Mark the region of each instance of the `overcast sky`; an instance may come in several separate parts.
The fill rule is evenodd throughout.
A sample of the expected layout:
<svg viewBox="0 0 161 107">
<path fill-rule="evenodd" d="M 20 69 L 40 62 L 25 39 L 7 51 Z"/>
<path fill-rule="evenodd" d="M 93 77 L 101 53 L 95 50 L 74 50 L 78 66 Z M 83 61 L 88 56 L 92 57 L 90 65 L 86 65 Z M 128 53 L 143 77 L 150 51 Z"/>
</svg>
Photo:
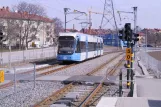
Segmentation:
<svg viewBox="0 0 161 107">
<path fill-rule="evenodd" d="M 161 0 L 113 0 L 115 9 L 115 11 L 119 10 L 122 11 L 133 11 L 132 7 L 135 6 L 139 7 L 138 8 L 138 20 L 137 25 L 141 27 L 142 28 L 161 28 L 161 12 L 160 14 L 161 6 Z M 63 8 L 66 7 L 72 9 L 69 11 L 73 11 L 75 9 L 84 12 L 88 12 L 89 9 L 92 8 L 92 11 L 99 12 L 103 12 L 103 4 L 104 0 L 25 0 L 27 2 L 43 5 L 46 10 L 47 14 L 50 18 L 57 17 L 61 19 L 64 23 L 64 15 Z M 119 21 L 118 14 L 116 13 L 117 21 L 119 27 L 121 27 L 125 24 L 123 23 L 129 22 L 133 24 L 133 14 L 121 14 L 122 19 L 126 18 L 125 19 L 125 20 L 121 22 Z M 102 16 L 103 15 L 100 15 L 92 14 L 92 28 L 99 28 L 101 22 Z M 85 19 L 83 20 L 72 21 L 68 23 L 67 24 L 67 28 L 72 28 L 73 24 L 75 25 L 76 29 L 80 29 L 82 27 L 86 27 L 83 25 L 81 26 L 80 22 L 82 21 L 85 22 L 86 17 L 82 15 L 81 19 Z M 1 0 L 0 6 L 7 6 L 12 7 L 12 6 L 17 4 L 23 0 Z M 71 20 L 72 18 L 76 16 L 77 15 L 68 15 L 67 18 L 67 20 Z M 105 28 L 111 28 L 113 27 L 109 24 L 104 27 Z M 113 25 L 114 25 L 113 21 L 112 24 Z"/>
</svg>

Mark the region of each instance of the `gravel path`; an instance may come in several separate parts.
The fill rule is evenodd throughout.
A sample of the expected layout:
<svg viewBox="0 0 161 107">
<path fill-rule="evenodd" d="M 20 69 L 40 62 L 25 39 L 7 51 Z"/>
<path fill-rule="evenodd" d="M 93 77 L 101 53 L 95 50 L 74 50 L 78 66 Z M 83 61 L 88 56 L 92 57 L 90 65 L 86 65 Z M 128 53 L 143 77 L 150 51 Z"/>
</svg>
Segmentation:
<svg viewBox="0 0 161 107">
<path fill-rule="evenodd" d="M 77 65 L 76 66 L 65 69 L 58 72 L 53 73 L 52 75 L 54 75 L 61 76 L 59 75 L 67 76 L 82 75 L 84 75 L 90 72 L 96 68 L 97 67 L 104 63 L 108 60 L 109 60 L 114 57 L 120 54 L 121 53 L 114 53 L 110 54 L 96 58 L 95 59 L 84 62 Z"/>
<path fill-rule="evenodd" d="M 6 89 L 0 90 L 0 107 L 15 107 L 13 106 L 20 107 L 28 107 L 34 105 L 36 103 L 41 101 L 45 98 L 50 95 L 54 92 L 58 90 L 64 86 L 65 85 L 60 84 L 60 82 L 54 82 L 40 81 L 36 81 L 36 87 L 37 88 L 33 89 L 33 82 L 29 82 L 19 83 L 17 87 L 17 92 L 15 95 L 13 87 Z M 16 100 L 16 104 L 15 102 Z"/>
</svg>

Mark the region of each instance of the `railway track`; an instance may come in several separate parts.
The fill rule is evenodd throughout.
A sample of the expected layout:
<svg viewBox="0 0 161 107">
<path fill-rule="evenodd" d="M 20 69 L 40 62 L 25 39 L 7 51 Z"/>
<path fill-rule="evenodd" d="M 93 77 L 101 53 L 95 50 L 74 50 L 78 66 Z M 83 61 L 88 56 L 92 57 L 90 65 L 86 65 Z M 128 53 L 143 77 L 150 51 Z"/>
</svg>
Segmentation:
<svg viewBox="0 0 161 107">
<path fill-rule="evenodd" d="M 40 71 L 48 70 L 47 72 L 43 72 L 37 75 L 37 77 L 39 77 L 47 75 L 52 73 L 57 72 L 60 70 L 62 70 L 76 65 L 77 64 L 73 64 L 69 65 L 59 68 L 53 70 L 49 70 L 51 69 L 55 67 L 58 67 L 60 63 L 59 63 L 49 66 L 44 67 L 36 69 L 36 72 L 42 72 Z M 6 88 L 11 86 L 15 83 L 12 81 L 9 82 L 5 84 L 1 85 L 0 84 L 0 89 Z M 107 52 L 103 55 L 105 55 L 118 52 L 123 52 L 121 51 L 114 51 L 112 52 Z M 21 74 L 28 74 L 34 72 L 32 71 L 28 71 L 20 73 Z M 91 75 L 89 74 L 88 74 L 86 75 Z M 19 82 L 18 80 L 17 82 Z"/>
<path fill-rule="evenodd" d="M 48 106 L 53 104 L 54 103 L 60 103 L 57 101 L 63 100 L 66 98 L 63 96 L 68 96 L 69 93 L 79 93 L 79 98 L 75 98 L 77 99 L 76 101 L 72 101 L 71 105 L 69 106 L 74 107 L 86 107 L 86 106 L 91 104 L 91 102 L 95 100 L 92 99 L 98 99 L 99 95 L 97 95 L 97 93 L 100 91 L 103 93 L 106 91 L 107 91 L 105 87 L 105 85 L 103 85 L 103 83 L 105 79 L 105 78 L 99 83 L 101 84 L 95 84 L 91 86 L 87 85 L 88 84 L 83 84 L 83 85 L 71 83 L 67 85 L 61 89 L 54 93 L 50 96 L 48 97 L 44 100 L 35 105 L 34 107 L 48 107 Z M 86 74 L 87 75 L 89 76 L 95 74 L 93 73 L 97 72 L 111 62 L 117 58 L 124 53 L 119 54 L 121 55 L 116 56 L 116 57 L 111 59 L 103 64 L 92 71 Z M 114 68 L 109 71 L 108 74 L 109 75 L 113 75 L 115 72 L 117 68 L 118 67 L 119 67 L 124 59 L 123 57 L 122 60 L 117 63 L 114 67 Z M 77 90 L 77 87 L 81 87 L 82 85 L 84 88 L 85 89 L 79 88 Z M 96 98 L 96 95 L 98 96 L 97 97 L 97 98 Z"/>
<path fill-rule="evenodd" d="M 86 106 L 91 107 L 96 107 L 97 104 L 100 98 L 105 94 L 107 94 L 105 93 L 109 90 L 109 86 L 103 84 L 103 81 L 106 79 L 102 80 L 102 82 L 100 82 L 100 83 L 92 93 L 88 95 L 84 101 L 83 101 L 81 105 L 77 106 L 80 107 L 88 107 Z M 120 61 L 109 71 L 107 75 L 111 76 L 114 75 L 114 74 L 117 69 L 122 63 L 124 61 L 124 57 L 120 60 L 122 61 Z"/>
<path fill-rule="evenodd" d="M 63 66 L 63 67 L 52 70 L 46 71 L 48 72 L 43 72 L 39 74 L 36 75 L 36 78 L 47 75 L 52 73 L 57 72 L 60 70 L 61 70 L 77 65 L 75 64 L 71 64 L 69 65 Z M 39 68 L 38 71 L 36 70 L 37 73 L 38 72 L 48 69 L 46 70 L 56 67 L 60 65 L 57 64 L 55 65 L 54 65 L 42 68 Z M 0 89 L 6 88 L 11 86 L 15 83 L 12 81 L 9 82 L 5 84 L 1 85 L 0 84 Z M 20 73 L 18 74 L 28 74 L 34 71 L 29 71 Z M 19 80 L 16 81 L 19 82 Z"/>
</svg>

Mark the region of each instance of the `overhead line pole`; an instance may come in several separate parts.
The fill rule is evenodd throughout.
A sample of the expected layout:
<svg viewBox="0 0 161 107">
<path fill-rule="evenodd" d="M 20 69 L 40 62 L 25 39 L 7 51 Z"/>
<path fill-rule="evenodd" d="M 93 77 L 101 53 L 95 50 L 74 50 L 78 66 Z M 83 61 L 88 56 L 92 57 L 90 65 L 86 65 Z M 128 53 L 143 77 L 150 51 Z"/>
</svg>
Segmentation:
<svg viewBox="0 0 161 107">
<path fill-rule="evenodd" d="M 114 20 L 116 29 L 117 35 L 119 35 L 117 24 L 115 16 L 115 12 L 113 2 L 113 0 L 111 0 L 112 7 L 113 15 Z M 119 39 L 118 41 L 118 50 L 119 48 Z"/>
<path fill-rule="evenodd" d="M 132 53 L 131 58 L 131 67 L 130 65 L 131 69 L 131 95 L 133 95 L 133 87 L 134 89 L 133 80 L 133 73 L 134 75 L 133 70 L 133 63 L 135 58 L 136 44 L 134 43 L 133 44 L 131 40 L 131 55 Z M 136 28 L 137 14 L 137 7 L 133 7 L 134 11 L 134 32 L 136 35 Z M 134 50 L 134 46 L 133 45 L 135 44 L 135 52 Z M 134 42 L 136 41 L 132 41 Z"/>
<path fill-rule="evenodd" d="M 103 20 L 105 11 L 105 6 L 106 8 L 105 3 L 106 5 L 106 0 L 105 1 L 104 7 L 103 14 L 100 27 L 102 29 Z"/>
<path fill-rule="evenodd" d="M 134 11 L 133 9 L 134 13 L 133 11 L 134 15 L 134 33 L 137 33 L 137 28 L 136 30 L 137 22 L 137 7 L 133 7 Z M 136 43 L 135 45 L 134 58 L 135 60 L 135 55 L 136 47 Z"/>
<path fill-rule="evenodd" d="M 89 34 L 91 34 L 91 28 L 92 24 L 91 19 L 91 11 L 89 11 Z"/>
</svg>

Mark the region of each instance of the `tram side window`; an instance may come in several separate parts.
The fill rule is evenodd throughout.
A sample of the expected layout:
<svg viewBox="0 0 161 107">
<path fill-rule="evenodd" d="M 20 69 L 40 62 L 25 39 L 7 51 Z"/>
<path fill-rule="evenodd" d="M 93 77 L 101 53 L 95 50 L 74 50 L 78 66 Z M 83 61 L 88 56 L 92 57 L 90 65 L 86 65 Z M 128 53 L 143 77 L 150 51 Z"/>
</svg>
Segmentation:
<svg viewBox="0 0 161 107">
<path fill-rule="evenodd" d="M 79 53 L 81 52 L 80 47 L 80 41 L 78 40 L 77 42 L 76 51 L 74 52 Z"/>
<path fill-rule="evenodd" d="M 80 41 L 80 52 L 86 52 L 86 42 L 84 42 Z"/>
<path fill-rule="evenodd" d="M 94 51 L 95 49 L 95 45 L 94 44 L 96 43 L 90 42 L 88 44 L 88 51 Z"/>
<path fill-rule="evenodd" d="M 101 49 L 103 49 L 103 43 L 101 43 Z"/>
<path fill-rule="evenodd" d="M 94 51 L 98 50 L 97 49 L 97 43 L 94 43 Z"/>
<path fill-rule="evenodd" d="M 98 43 L 98 47 L 97 45 L 98 50 L 100 50 L 100 43 Z"/>
</svg>

